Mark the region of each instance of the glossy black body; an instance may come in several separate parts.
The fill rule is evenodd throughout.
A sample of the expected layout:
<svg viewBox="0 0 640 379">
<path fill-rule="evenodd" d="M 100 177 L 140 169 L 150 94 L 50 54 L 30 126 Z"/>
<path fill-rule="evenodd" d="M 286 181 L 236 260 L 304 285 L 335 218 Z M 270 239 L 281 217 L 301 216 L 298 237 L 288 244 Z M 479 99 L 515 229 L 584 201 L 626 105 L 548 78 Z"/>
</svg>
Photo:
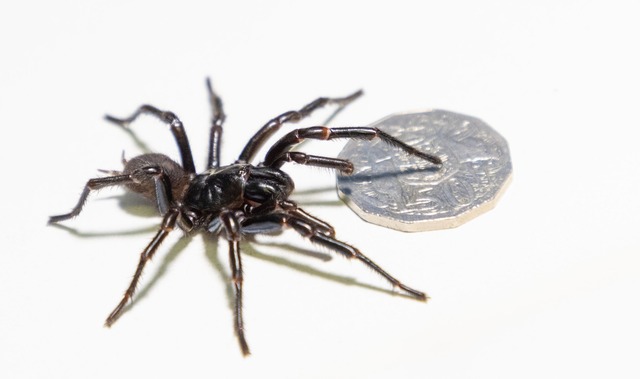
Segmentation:
<svg viewBox="0 0 640 379">
<path fill-rule="evenodd" d="M 249 164 L 235 164 L 215 169 L 211 169 L 202 174 L 198 174 L 192 181 L 184 197 L 184 206 L 190 210 L 199 214 L 207 214 L 216 218 L 225 209 L 241 208 L 245 204 L 254 209 L 259 206 L 270 204 L 274 206 L 280 202 L 286 200 L 294 189 L 294 184 L 291 178 L 281 170 L 268 167 L 253 166 Z"/>
</svg>

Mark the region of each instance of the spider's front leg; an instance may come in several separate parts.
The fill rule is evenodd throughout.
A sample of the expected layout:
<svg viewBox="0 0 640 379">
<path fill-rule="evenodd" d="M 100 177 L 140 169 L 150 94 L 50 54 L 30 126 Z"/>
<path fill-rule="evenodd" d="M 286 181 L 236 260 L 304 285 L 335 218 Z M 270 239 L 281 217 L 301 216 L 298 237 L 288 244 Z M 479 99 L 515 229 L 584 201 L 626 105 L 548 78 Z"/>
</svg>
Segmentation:
<svg viewBox="0 0 640 379">
<path fill-rule="evenodd" d="M 357 248 L 329 236 L 319 233 L 314 233 L 314 234 L 307 236 L 311 241 L 341 254 L 351 259 L 356 258 L 379 274 L 395 287 L 399 288 L 412 297 L 421 301 L 426 301 L 429 297 L 424 293 L 414 289 L 404 284 L 384 270 L 369 258 L 360 252 Z M 303 225 L 301 230 L 296 229 L 297 226 L 292 226 L 300 233 L 304 235 L 305 228 Z"/>
<path fill-rule="evenodd" d="M 264 165 L 272 167 L 277 167 L 285 161 L 290 160 L 286 157 L 297 152 L 288 152 L 292 147 L 300 143 L 306 139 L 325 140 L 329 140 L 342 138 L 351 139 L 362 139 L 371 140 L 376 137 L 387 143 L 404 151 L 408 154 L 416 156 L 426 160 L 437 166 L 442 165 L 442 160 L 437 156 L 423 152 L 401 141 L 387 133 L 377 128 L 369 127 L 352 127 L 330 128 L 322 126 L 297 129 L 285 135 L 270 148 L 265 157 Z"/>
<path fill-rule="evenodd" d="M 356 248 L 346 243 L 336 239 L 333 235 L 322 233 L 322 230 L 318 228 L 316 224 L 294 214 L 289 214 L 283 218 L 283 222 L 304 237 L 308 238 L 311 242 L 316 243 L 351 259 L 355 258 L 373 270 L 384 278 L 395 287 L 399 288 L 412 297 L 421 301 L 426 301 L 429 297 L 424 293 L 414 289 L 404 284 L 384 270 L 369 258 L 363 254 Z"/>
<path fill-rule="evenodd" d="M 345 107 L 364 93 L 360 90 L 348 96 L 341 98 L 332 98 L 322 97 L 313 101 L 297 111 L 288 111 L 274 118 L 265 124 L 249 141 L 238 158 L 238 162 L 248 162 L 252 159 L 268 138 L 278 131 L 283 124 L 293 122 L 297 122 L 311 115 L 316 110 L 330 104 L 335 104 L 340 107 L 324 122 L 327 123 L 338 113 Z"/>
<path fill-rule="evenodd" d="M 269 163 L 264 162 L 267 165 L 274 168 L 280 168 L 284 163 L 293 162 L 303 165 L 307 165 L 338 170 L 343 174 L 348 175 L 352 174 L 354 167 L 352 162 L 343 159 L 312 155 L 296 151 L 294 152 L 287 151 L 276 157 Z"/>
</svg>

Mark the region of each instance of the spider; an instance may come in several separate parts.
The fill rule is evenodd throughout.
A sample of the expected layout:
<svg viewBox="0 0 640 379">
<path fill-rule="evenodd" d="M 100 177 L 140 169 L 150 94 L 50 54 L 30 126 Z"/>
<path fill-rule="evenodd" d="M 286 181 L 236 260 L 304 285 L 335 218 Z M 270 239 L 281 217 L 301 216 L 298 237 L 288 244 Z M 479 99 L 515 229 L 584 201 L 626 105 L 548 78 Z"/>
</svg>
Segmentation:
<svg viewBox="0 0 640 379">
<path fill-rule="evenodd" d="M 128 118 L 104 117 L 109 121 L 126 128 L 142 114 L 153 115 L 168 126 L 179 147 L 182 165 L 165 155 L 156 153 L 142 154 L 129 160 L 123 159 L 123 171 L 104 171 L 108 176 L 89 179 L 75 207 L 68 213 L 50 217 L 49 224 L 61 222 L 79 215 L 90 193 L 105 187 L 124 186 L 154 202 L 162 218 L 160 228 L 141 254 L 135 273 L 121 300 L 105 321 L 108 328 L 117 320 L 133 296 L 144 268 L 168 234 L 177 227 L 188 233 L 199 231 L 224 236 L 228 243 L 231 274 L 235 295 L 234 328 L 243 355 L 251 354 L 245 336 L 242 308 L 243 277 L 240 241 L 251 235 L 277 233 L 288 227 L 317 244 L 344 256 L 357 259 L 411 297 L 421 301 L 427 301 L 426 294 L 407 286 L 388 273 L 354 247 L 335 238 L 334 228 L 329 224 L 307 213 L 288 197 L 294 189 L 294 181 L 280 168 L 286 163 L 292 162 L 303 165 L 316 166 L 337 170 L 344 174 L 353 173 L 353 164 L 347 160 L 313 155 L 290 150 L 304 140 L 361 139 L 369 140 L 378 138 L 414 156 L 424 159 L 437 168 L 443 163 L 439 157 L 420 151 L 374 127 L 348 127 L 332 128 L 317 126 L 296 129 L 286 134 L 270 147 L 261 163 L 252 164 L 255 155 L 268 139 L 285 124 L 297 122 L 311 115 L 315 110 L 330 104 L 339 106 L 334 115 L 362 94 L 362 90 L 342 98 L 318 98 L 297 111 L 288 111 L 270 120 L 251 137 L 235 162 L 229 165 L 220 165 L 220 148 L 223 122 L 226 118 L 220 97 L 213 90 L 208 77 L 206 82 L 212 114 L 207 169 L 201 173 L 196 172 L 189 143 L 182 122 L 174 113 L 160 110 L 152 105 L 142 105 Z"/>
</svg>

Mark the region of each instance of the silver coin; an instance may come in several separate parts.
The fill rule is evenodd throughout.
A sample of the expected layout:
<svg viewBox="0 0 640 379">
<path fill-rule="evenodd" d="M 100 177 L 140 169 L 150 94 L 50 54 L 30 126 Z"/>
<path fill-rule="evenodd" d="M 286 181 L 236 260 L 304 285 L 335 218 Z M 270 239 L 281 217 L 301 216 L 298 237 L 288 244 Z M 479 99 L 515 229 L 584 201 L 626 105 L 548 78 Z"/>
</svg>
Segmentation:
<svg viewBox="0 0 640 379">
<path fill-rule="evenodd" d="M 339 196 L 361 217 L 368 222 L 407 232 L 432 230 L 456 227 L 493 208 L 510 181 L 512 174 L 512 167 L 507 141 L 480 119 L 443 110 L 431 110 L 418 113 L 394 114 L 370 125 L 378 128 L 422 151 L 436 155 L 443 160 L 442 168 L 436 169 L 429 163 L 377 139 L 371 141 L 351 140 L 338 156 L 353 162 L 355 171 L 350 175 L 338 175 L 337 185 Z"/>
</svg>

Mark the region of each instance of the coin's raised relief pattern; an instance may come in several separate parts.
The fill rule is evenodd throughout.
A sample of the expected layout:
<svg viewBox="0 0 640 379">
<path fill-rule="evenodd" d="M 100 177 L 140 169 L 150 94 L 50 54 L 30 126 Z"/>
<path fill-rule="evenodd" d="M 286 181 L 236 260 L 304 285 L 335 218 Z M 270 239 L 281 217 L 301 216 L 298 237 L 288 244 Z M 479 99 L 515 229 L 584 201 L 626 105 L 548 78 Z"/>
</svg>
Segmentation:
<svg viewBox="0 0 640 379">
<path fill-rule="evenodd" d="M 414 147 L 442 158 L 443 164 L 439 170 L 434 169 L 429 163 L 408 155 L 378 140 L 370 141 L 350 140 L 338 157 L 353 161 L 355 169 L 351 176 L 338 175 L 338 190 L 340 195 L 355 212 L 369 222 L 404 231 L 421 231 L 455 227 L 492 208 L 510 180 L 513 171 L 506 140 L 485 123 L 477 118 L 442 110 L 432 110 L 424 112 L 391 115 L 369 126 L 379 128 Z"/>
</svg>

